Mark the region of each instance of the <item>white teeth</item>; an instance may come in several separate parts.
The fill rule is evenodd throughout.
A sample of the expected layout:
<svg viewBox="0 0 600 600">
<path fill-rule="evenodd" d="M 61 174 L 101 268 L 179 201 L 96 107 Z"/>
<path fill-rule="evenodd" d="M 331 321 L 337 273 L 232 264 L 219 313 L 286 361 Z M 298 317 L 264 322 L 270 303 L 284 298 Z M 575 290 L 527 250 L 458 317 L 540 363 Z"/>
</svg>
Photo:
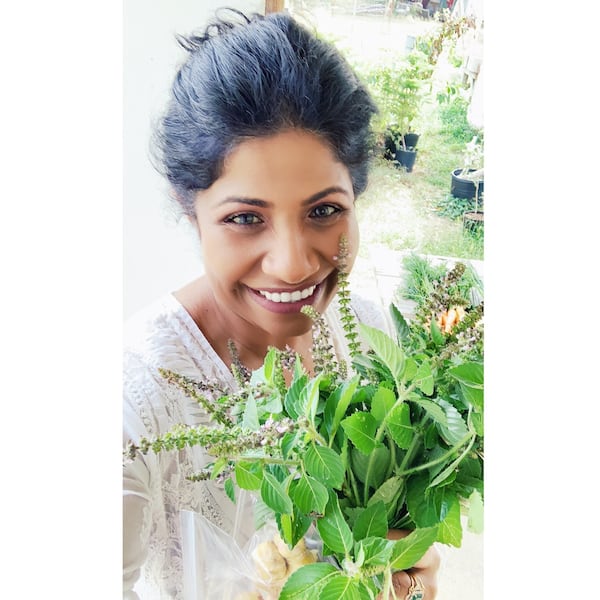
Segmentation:
<svg viewBox="0 0 600 600">
<path fill-rule="evenodd" d="M 259 293 L 269 300 L 277 303 L 281 302 L 286 303 L 295 302 L 308 297 L 313 294 L 316 286 L 310 286 L 310 287 L 300 291 L 297 290 L 293 292 L 275 292 L 259 291 Z"/>
</svg>

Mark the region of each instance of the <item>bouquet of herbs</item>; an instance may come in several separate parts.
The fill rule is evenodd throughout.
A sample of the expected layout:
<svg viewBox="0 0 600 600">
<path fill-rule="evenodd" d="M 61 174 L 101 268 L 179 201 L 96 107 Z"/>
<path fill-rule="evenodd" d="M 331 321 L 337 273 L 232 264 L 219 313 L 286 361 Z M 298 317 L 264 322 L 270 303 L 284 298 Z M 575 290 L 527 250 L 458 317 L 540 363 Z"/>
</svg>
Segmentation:
<svg viewBox="0 0 600 600">
<path fill-rule="evenodd" d="M 460 262 L 442 277 L 408 323 L 393 303 L 390 309 L 396 332 L 393 338 L 380 330 L 356 323 L 351 312 L 347 273 L 340 269 L 338 298 L 353 365 L 338 363 L 328 343 L 323 318 L 308 306 L 303 309 L 313 320 L 314 377 L 303 368 L 301 358 L 292 352 L 270 348 L 260 369 L 250 374 L 234 361 L 234 372 L 241 388 L 236 394 L 224 394 L 215 400 L 207 400 L 202 384 L 169 371 L 162 375 L 201 403 L 213 415 L 213 426 L 179 427 L 158 438 L 129 445 L 128 454 L 165 451 L 201 444 L 215 460 L 204 472 L 194 475 L 195 479 L 224 478 L 226 492 L 235 502 L 235 487 L 255 491 L 276 521 L 279 534 L 272 550 L 258 548 L 262 566 L 274 565 L 282 555 L 286 562 L 274 589 L 281 599 L 345 598 L 372 599 L 380 592 L 390 593 L 392 572 L 411 568 L 434 542 L 461 546 L 463 514 L 472 530 L 481 530 L 483 499 L 483 304 L 472 306 L 454 290 L 465 269 Z M 306 551 L 303 538 L 314 524 L 323 543 L 320 562 Z M 401 540 L 386 539 L 390 528 L 412 531 Z"/>
</svg>

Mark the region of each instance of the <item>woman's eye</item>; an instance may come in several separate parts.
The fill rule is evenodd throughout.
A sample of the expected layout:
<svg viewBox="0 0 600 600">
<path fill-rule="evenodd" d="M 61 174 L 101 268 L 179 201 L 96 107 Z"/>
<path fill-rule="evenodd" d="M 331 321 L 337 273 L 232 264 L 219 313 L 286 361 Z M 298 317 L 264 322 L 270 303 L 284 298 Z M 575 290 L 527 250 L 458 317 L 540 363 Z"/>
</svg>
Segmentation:
<svg viewBox="0 0 600 600">
<path fill-rule="evenodd" d="M 240 225 L 244 226 L 260 224 L 262 222 L 260 218 L 256 215 L 252 213 L 241 213 L 229 217 L 224 221 L 227 223 L 232 223 L 236 225 Z"/>
<path fill-rule="evenodd" d="M 341 210 L 337 207 L 329 204 L 325 204 L 314 207 L 311 212 L 311 216 L 319 218 L 325 218 L 333 215 L 339 212 Z"/>
</svg>

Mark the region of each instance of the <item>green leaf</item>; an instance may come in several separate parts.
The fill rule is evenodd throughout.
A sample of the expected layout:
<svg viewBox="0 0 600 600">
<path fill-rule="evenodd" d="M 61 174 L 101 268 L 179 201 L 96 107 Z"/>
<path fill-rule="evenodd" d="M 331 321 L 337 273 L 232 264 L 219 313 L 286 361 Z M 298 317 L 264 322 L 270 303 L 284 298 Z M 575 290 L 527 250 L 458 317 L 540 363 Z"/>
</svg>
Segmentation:
<svg viewBox="0 0 600 600">
<path fill-rule="evenodd" d="M 337 387 L 335 391 L 327 399 L 324 411 L 324 421 L 326 429 L 329 434 L 329 439 L 333 439 L 343 418 L 355 392 L 359 381 L 359 376 L 355 376 L 350 381 L 346 381 L 343 385 Z"/>
<path fill-rule="evenodd" d="M 398 341 L 405 341 L 409 339 L 410 333 L 410 328 L 406 320 L 396 305 L 392 303 L 389 307 L 390 313 L 392 318 L 392 322 L 395 328 L 396 333 Z"/>
<path fill-rule="evenodd" d="M 323 514 L 329 497 L 328 490 L 324 485 L 314 478 L 304 473 L 295 487 L 291 496 L 300 511 L 307 514 L 310 513 Z"/>
<path fill-rule="evenodd" d="M 368 412 L 354 412 L 350 417 L 348 417 L 341 422 L 342 427 L 347 436 L 358 449 L 365 454 L 371 453 L 378 444 L 375 438 L 377 430 L 377 422 L 373 416 Z"/>
<path fill-rule="evenodd" d="M 474 533 L 479 534 L 483 532 L 484 518 L 484 506 L 482 497 L 478 490 L 473 490 L 468 500 L 469 504 L 468 518 L 467 525 L 469 530 Z"/>
<path fill-rule="evenodd" d="M 326 486 L 338 489 L 342 486 L 344 479 L 345 472 L 343 463 L 341 457 L 333 450 L 327 447 L 315 445 L 314 443 L 309 445 L 305 452 L 304 461 L 306 471 Z"/>
<path fill-rule="evenodd" d="M 280 593 L 279 600 L 319 600 L 320 596 L 320 592 L 327 582 L 332 578 L 339 577 L 340 573 L 338 569 L 329 563 L 323 562 L 316 562 L 302 567 L 294 572 L 286 581 Z"/>
<path fill-rule="evenodd" d="M 331 490 L 329 499 L 323 517 L 317 520 L 317 528 L 324 543 L 335 552 L 341 553 L 345 555 L 349 554 L 353 546 L 354 542 L 352 533 L 341 511 L 336 493 Z"/>
<path fill-rule="evenodd" d="M 410 419 L 410 408 L 406 402 L 404 402 L 395 406 L 390 413 L 387 422 L 387 426 L 391 436 L 395 443 L 402 449 L 408 449 L 412 440 L 414 433 Z"/>
<path fill-rule="evenodd" d="M 295 377 L 287 391 L 284 401 L 284 405 L 287 413 L 292 419 L 296 420 L 302 413 L 302 408 L 300 398 L 302 390 L 304 389 L 308 381 L 308 377 L 306 374 L 302 374 Z"/>
<path fill-rule="evenodd" d="M 421 398 L 411 397 L 410 400 L 411 401 L 423 408 L 432 419 L 434 421 L 442 426 L 447 426 L 447 418 L 446 414 L 442 408 L 435 402 L 427 399 Z"/>
<path fill-rule="evenodd" d="M 434 344 L 438 347 L 442 346 L 445 342 L 445 338 L 438 325 L 435 319 L 431 318 L 430 331 L 432 340 Z"/>
<path fill-rule="evenodd" d="M 368 507 L 359 515 L 354 524 L 353 529 L 354 539 L 359 540 L 373 536 L 385 538 L 388 528 L 387 517 L 384 502 L 378 501 Z"/>
<path fill-rule="evenodd" d="M 456 492 L 444 486 L 436 488 L 428 488 L 429 484 L 429 478 L 426 472 L 411 476 L 408 480 L 407 485 L 406 503 L 408 510 L 413 520 L 418 527 L 429 527 L 437 525 L 444 520 L 449 509 L 456 498 Z"/>
<path fill-rule="evenodd" d="M 291 514 L 293 510 L 292 502 L 285 490 L 283 486 L 274 476 L 267 472 L 264 472 L 263 476 L 263 480 L 261 484 L 261 496 L 266 505 L 268 506 L 277 513 L 284 513 Z"/>
<path fill-rule="evenodd" d="M 361 600 L 370 598 L 366 590 L 359 581 L 350 578 L 340 573 L 337 577 L 331 578 L 322 589 L 319 595 L 319 600 Z"/>
<path fill-rule="evenodd" d="M 301 414 L 307 417 L 314 426 L 315 423 L 315 418 L 317 410 L 319 398 L 319 388 L 321 381 L 323 378 L 323 374 L 319 374 L 314 378 L 309 381 L 300 394 L 300 398 Z"/>
<path fill-rule="evenodd" d="M 352 449 L 352 472 L 362 483 L 366 483 L 367 471 L 370 462 L 369 483 L 370 487 L 375 488 L 379 487 L 385 479 L 388 469 L 390 461 L 390 452 L 386 445 L 381 445 L 373 450 L 369 455 L 366 455 L 355 448 Z"/>
<path fill-rule="evenodd" d="M 394 498 L 402 486 L 402 479 L 396 475 L 386 480 L 371 496 L 367 504 L 368 507 L 380 501 L 386 505 L 393 501 Z"/>
<path fill-rule="evenodd" d="M 235 465 L 235 476 L 237 484 L 240 488 L 248 490 L 255 490 L 260 489 L 263 478 L 263 470 L 262 463 L 258 461 L 251 462 L 241 461 Z"/>
<path fill-rule="evenodd" d="M 450 507 L 444 519 L 440 524 L 438 534 L 437 540 L 442 543 L 451 545 L 456 547 L 460 547 L 462 543 L 462 529 L 460 505 L 458 498 L 455 498 Z"/>
<path fill-rule="evenodd" d="M 378 358 L 390 371 L 395 380 L 400 380 L 404 367 L 405 359 L 405 355 L 402 349 L 397 345 L 395 341 L 382 331 L 378 329 L 368 326 L 360 322 L 359 327 L 361 333 Z"/>
<path fill-rule="evenodd" d="M 294 505 L 292 514 L 286 514 L 276 515 L 275 519 L 277 523 L 281 537 L 290 547 L 294 547 L 305 535 L 312 524 L 312 520 L 308 517 L 300 512 Z"/>
<path fill-rule="evenodd" d="M 388 388 L 381 386 L 379 386 L 372 398 L 371 405 L 371 413 L 379 424 L 382 422 L 396 402 L 396 397 L 393 391 Z"/>
<path fill-rule="evenodd" d="M 417 371 L 414 376 L 413 381 L 418 388 L 426 395 L 430 396 L 434 390 L 434 380 L 430 364 L 428 360 L 424 360 L 418 367 Z"/>
<path fill-rule="evenodd" d="M 483 410 L 484 371 L 482 363 L 468 362 L 448 369 L 448 374 L 459 382 L 461 391 L 465 399 L 469 404 L 473 405 L 479 413 Z"/>
<path fill-rule="evenodd" d="M 484 375 L 483 366 L 481 363 L 469 362 L 448 369 L 448 374 L 457 380 L 471 387 L 483 388 L 484 380 Z"/>
<path fill-rule="evenodd" d="M 274 376 L 276 369 L 276 364 L 277 350 L 271 346 L 267 352 L 267 353 L 263 362 L 264 375 L 266 382 L 272 385 L 274 382 Z"/>
<path fill-rule="evenodd" d="M 451 404 L 442 398 L 438 398 L 437 401 L 444 411 L 448 424 L 444 425 L 438 422 L 438 430 L 443 439 L 451 446 L 459 442 L 464 439 L 468 432 L 467 426 L 459 411 Z"/>
<path fill-rule="evenodd" d="M 365 538 L 358 543 L 362 544 L 364 555 L 364 563 L 366 566 L 375 565 L 385 565 L 389 562 L 394 546 L 394 541 L 385 539 L 387 532 L 387 527 L 384 536 L 377 536 Z"/>
<path fill-rule="evenodd" d="M 432 527 L 417 529 L 412 532 L 405 538 L 395 541 L 391 559 L 391 565 L 394 570 L 405 570 L 411 568 L 414 564 L 420 560 L 429 548 L 435 542 L 438 532 L 438 527 Z"/>
<path fill-rule="evenodd" d="M 233 482 L 231 478 L 229 478 L 225 481 L 224 485 L 224 489 L 227 495 L 231 501 L 235 503 L 235 491 Z"/>
<path fill-rule="evenodd" d="M 242 427 L 249 430 L 253 431 L 257 431 L 259 428 L 259 424 L 258 413 L 255 398 L 250 394 L 247 399 L 242 421 Z"/>
</svg>

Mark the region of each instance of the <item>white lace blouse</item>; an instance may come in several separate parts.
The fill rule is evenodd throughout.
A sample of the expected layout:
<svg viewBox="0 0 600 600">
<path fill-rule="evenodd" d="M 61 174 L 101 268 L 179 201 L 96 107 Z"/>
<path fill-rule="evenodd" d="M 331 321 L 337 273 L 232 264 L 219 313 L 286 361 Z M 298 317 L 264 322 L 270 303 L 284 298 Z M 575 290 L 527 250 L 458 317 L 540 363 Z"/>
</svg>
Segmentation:
<svg viewBox="0 0 600 600">
<path fill-rule="evenodd" d="M 233 527 L 236 505 L 226 495 L 221 485 L 214 482 L 190 482 L 185 476 L 197 471 L 208 461 L 198 448 L 156 455 L 152 452 L 124 466 L 123 545 L 124 600 L 183 599 L 182 535 L 180 521 L 181 511 L 195 511 L 225 532 L 230 533 Z M 165 382 L 157 372 L 160 367 L 207 382 L 214 381 L 232 390 L 236 389 L 236 383 L 230 371 L 213 349 L 188 313 L 173 295 L 168 295 L 129 319 L 125 326 L 123 426 L 124 444 L 130 440 L 137 442 L 143 437 L 151 438 L 181 423 L 192 425 L 207 423 L 206 413 L 175 387 Z M 387 322 L 380 308 L 372 302 L 355 297 L 352 304 L 358 319 L 372 326 L 387 330 Z M 348 361 L 348 356 L 336 302 L 334 301 L 325 313 L 337 357 Z M 251 534 L 251 519 L 246 519 L 248 530 L 240 535 Z"/>
</svg>

